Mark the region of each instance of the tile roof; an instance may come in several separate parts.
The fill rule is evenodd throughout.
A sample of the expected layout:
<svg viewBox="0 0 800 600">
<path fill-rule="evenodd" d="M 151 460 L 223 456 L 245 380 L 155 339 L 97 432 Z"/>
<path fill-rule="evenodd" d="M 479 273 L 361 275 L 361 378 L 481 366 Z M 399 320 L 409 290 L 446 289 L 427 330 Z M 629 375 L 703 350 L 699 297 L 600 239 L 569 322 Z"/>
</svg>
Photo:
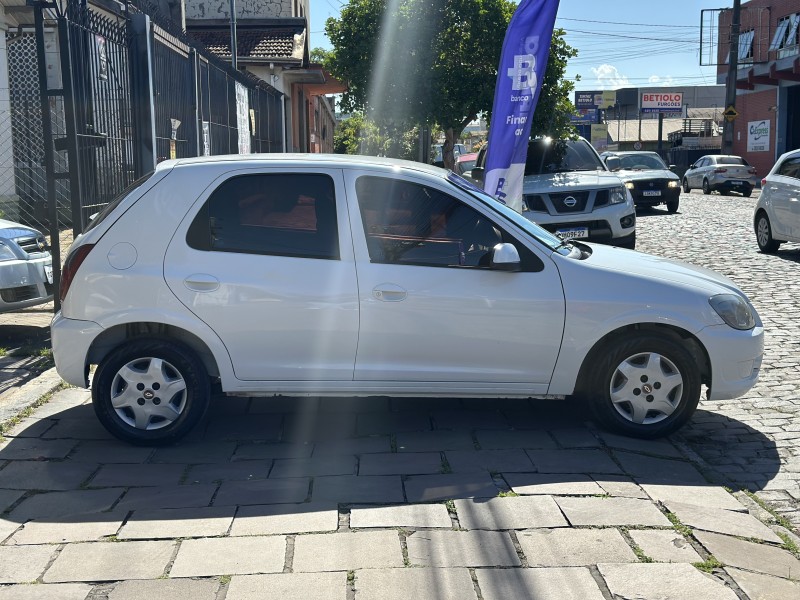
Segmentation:
<svg viewBox="0 0 800 600">
<path fill-rule="evenodd" d="M 237 56 L 239 60 L 256 59 L 302 60 L 304 52 L 305 30 L 299 30 L 295 28 L 264 28 L 252 29 L 238 28 L 237 33 Z M 204 29 L 189 29 L 189 35 L 203 44 L 211 51 L 221 57 L 231 58 L 230 30 Z"/>
</svg>

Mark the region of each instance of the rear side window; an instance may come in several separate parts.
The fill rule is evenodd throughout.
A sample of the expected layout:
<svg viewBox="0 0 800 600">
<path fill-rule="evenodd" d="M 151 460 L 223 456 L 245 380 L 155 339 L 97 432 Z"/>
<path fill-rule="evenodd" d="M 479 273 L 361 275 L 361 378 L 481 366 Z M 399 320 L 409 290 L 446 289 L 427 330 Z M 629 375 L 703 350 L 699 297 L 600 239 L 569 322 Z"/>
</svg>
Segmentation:
<svg viewBox="0 0 800 600">
<path fill-rule="evenodd" d="M 781 165 L 777 173 L 779 175 L 800 179 L 800 157 L 795 157 L 785 160 Z"/>
<path fill-rule="evenodd" d="M 264 174 L 239 176 L 225 181 L 215 190 L 193 221 L 187 235 L 187 242 L 191 248 L 207 251 L 231 252 L 325 259 L 340 259 L 334 185 L 330 176 L 321 174 L 288 174 Z"/>
</svg>

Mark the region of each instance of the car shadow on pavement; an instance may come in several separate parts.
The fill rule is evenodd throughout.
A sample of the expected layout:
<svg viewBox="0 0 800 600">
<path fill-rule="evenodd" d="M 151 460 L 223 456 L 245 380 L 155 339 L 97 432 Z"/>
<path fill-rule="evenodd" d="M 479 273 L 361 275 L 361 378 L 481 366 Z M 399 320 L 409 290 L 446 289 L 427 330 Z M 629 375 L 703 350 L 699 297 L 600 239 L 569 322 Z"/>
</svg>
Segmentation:
<svg viewBox="0 0 800 600">
<path fill-rule="evenodd" d="M 789 244 L 788 247 L 786 245 L 782 245 L 780 249 L 772 255 L 776 258 L 797 263 L 800 263 L 800 246 Z"/>
<path fill-rule="evenodd" d="M 704 501 L 706 494 L 717 507 L 723 485 L 762 490 L 778 472 L 781 462 L 774 442 L 742 422 L 700 409 L 693 422 L 673 438 L 647 441 L 616 436 L 597 429 L 573 402 L 470 399 L 330 398 L 283 398 L 260 399 L 215 397 L 206 419 L 180 444 L 162 448 L 136 447 L 113 439 L 97 421 L 86 390 L 67 389 L 9 431 L 0 451 L 0 537 L 22 544 L 119 539 L 183 538 L 201 536 L 309 533 L 334 530 L 358 507 L 457 501 L 484 502 L 499 496 L 597 497 L 617 497 L 665 504 Z M 448 513 L 457 525 L 458 509 L 449 503 Z"/>
</svg>

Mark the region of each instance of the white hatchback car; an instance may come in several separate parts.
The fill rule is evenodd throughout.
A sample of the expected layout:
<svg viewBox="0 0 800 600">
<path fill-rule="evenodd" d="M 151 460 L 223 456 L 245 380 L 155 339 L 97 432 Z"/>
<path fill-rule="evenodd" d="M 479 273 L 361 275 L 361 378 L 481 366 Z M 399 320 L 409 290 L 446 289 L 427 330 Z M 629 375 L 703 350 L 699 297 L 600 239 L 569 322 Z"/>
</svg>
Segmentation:
<svg viewBox="0 0 800 600">
<path fill-rule="evenodd" d="M 761 251 L 767 253 L 775 253 L 783 242 L 800 242 L 800 151 L 796 150 L 782 155 L 762 182 L 762 190 L 754 212 L 754 226 L 758 245 Z"/>
<path fill-rule="evenodd" d="M 603 425 L 630 436 L 655 437 L 674 431 L 692 416 L 704 383 L 712 400 L 743 395 L 757 380 L 763 354 L 763 327 L 748 299 L 731 281 L 711 271 L 615 247 L 560 240 L 451 172 L 423 164 L 353 156 L 276 154 L 165 161 L 148 179 L 107 207 L 72 245 L 61 278 L 62 307 L 52 321 L 53 352 L 59 374 L 72 385 L 89 386 L 90 365 L 98 365 L 91 382 L 96 415 L 115 436 L 139 444 L 168 444 L 186 433 L 205 413 L 213 379 L 227 394 L 519 398 L 582 395 Z"/>
</svg>

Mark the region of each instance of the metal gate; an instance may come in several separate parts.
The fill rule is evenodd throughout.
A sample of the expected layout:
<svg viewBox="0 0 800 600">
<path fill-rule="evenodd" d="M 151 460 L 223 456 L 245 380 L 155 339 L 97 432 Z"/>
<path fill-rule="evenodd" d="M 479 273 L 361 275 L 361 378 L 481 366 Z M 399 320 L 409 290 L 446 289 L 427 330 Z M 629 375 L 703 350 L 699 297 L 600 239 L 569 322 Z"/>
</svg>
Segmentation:
<svg viewBox="0 0 800 600">
<path fill-rule="evenodd" d="M 10 79 L 10 111 L 0 111 L 0 128 L 7 127 L 13 141 L 8 144 L 0 135 L 0 209 L 6 216 L 35 226 L 50 235 L 56 290 L 59 284 L 62 259 L 74 236 L 82 232 L 93 216 L 136 179 L 155 168 L 157 162 L 165 159 L 242 152 L 280 152 L 283 148 L 282 94 L 259 79 L 238 71 L 189 38 L 146 0 L 129 0 L 120 6 L 102 2 L 95 6 L 85 0 L 41 1 L 34 3 L 35 30 L 11 32 L 7 35 Z"/>
</svg>

